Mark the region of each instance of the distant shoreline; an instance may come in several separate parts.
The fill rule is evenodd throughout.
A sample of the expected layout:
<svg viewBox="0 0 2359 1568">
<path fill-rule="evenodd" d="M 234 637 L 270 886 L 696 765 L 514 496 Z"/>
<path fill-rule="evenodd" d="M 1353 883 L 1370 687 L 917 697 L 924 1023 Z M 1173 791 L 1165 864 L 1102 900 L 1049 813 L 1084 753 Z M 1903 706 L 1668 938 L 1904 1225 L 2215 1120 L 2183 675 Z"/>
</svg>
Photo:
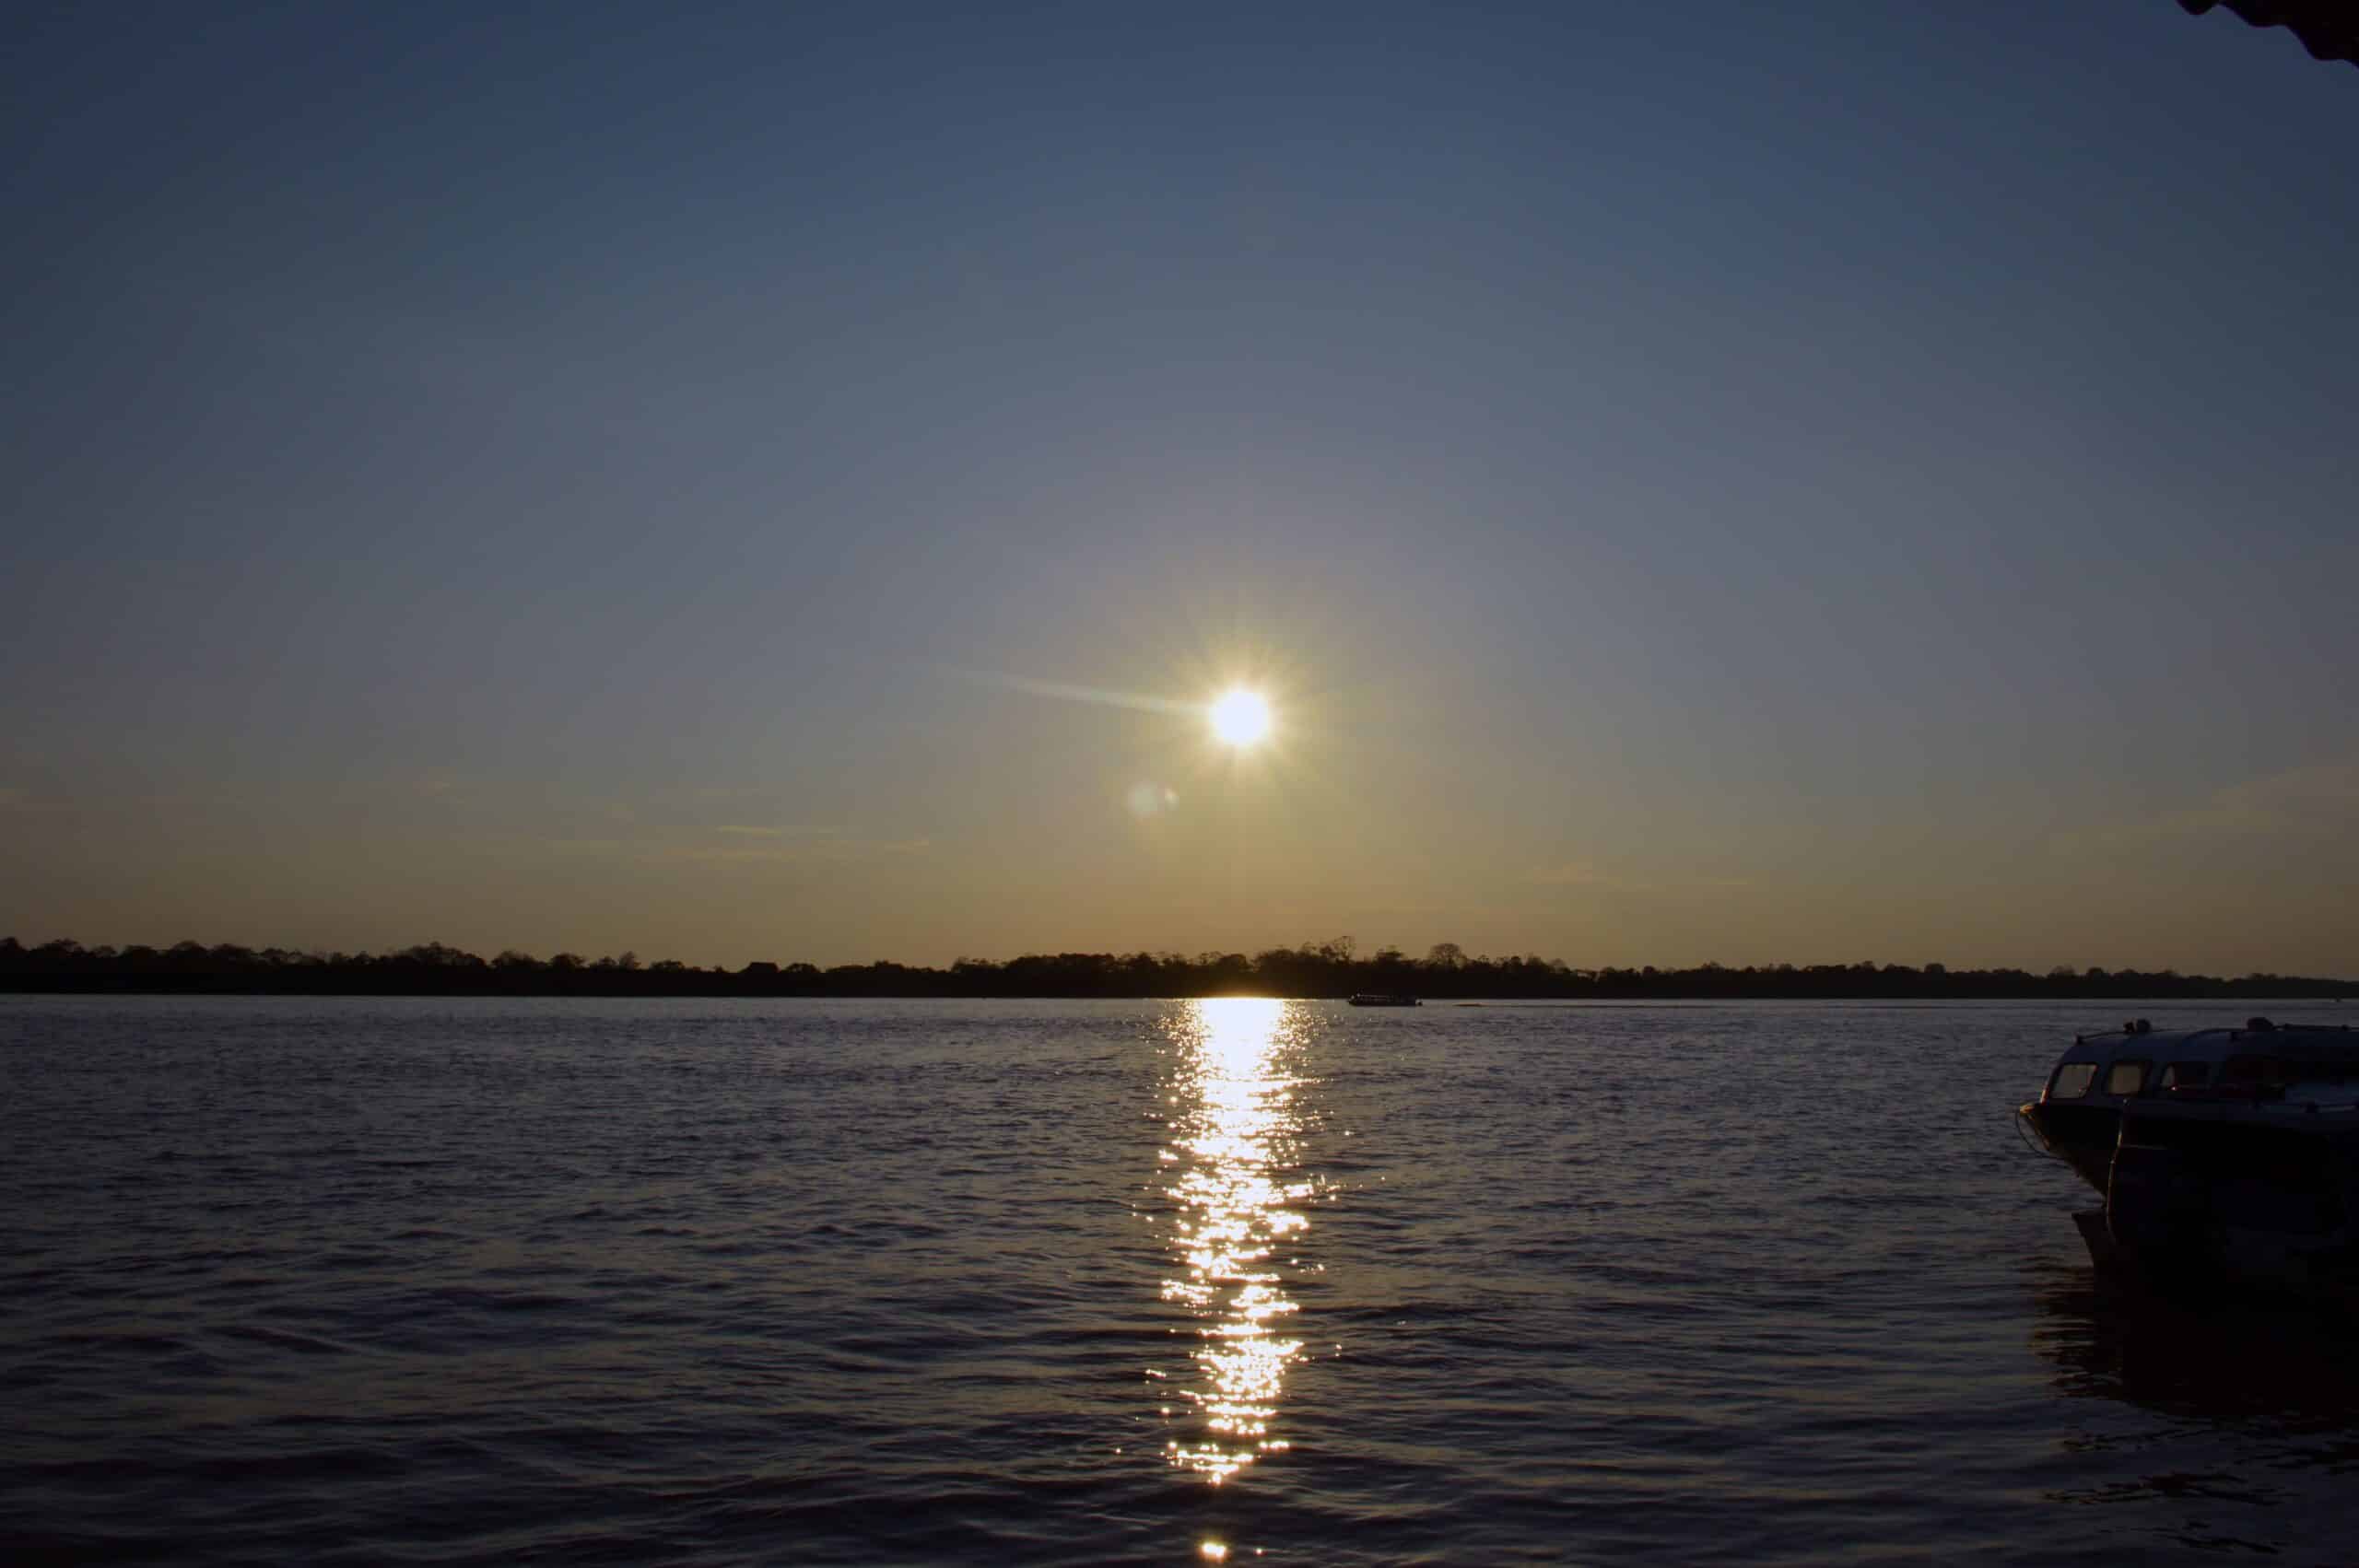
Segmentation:
<svg viewBox="0 0 2359 1568">
<path fill-rule="evenodd" d="M 1361 958 L 1348 941 L 1241 953 L 1027 955 L 1003 962 L 962 959 L 945 969 L 881 963 L 853 965 L 757 963 L 734 970 L 640 961 L 633 954 L 591 961 L 565 953 L 545 960 L 510 950 L 490 960 L 435 943 L 385 954 L 313 954 L 183 942 L 169 948 L 86 948 L 67 940 L 30 947 L 0 938 L 0 994 L 83 994 L 387 996 L 1155 1000 L 1245 994 L 1334 1000 L 1362 991 L 1405 993 L 1434 1000 L 2333 1000 L 2359 996 L 2359 980 L 2258 973 L 2234 978 L 2162 971 L 2054 968 L 2045 973 L 1887 965 L 1576 968 L 1556 959 L 1471 957 L 1446 942 L 1418 960 L 1389 948 Z"/>
<path fill-rule="evenodd" d="M 1277 992 L 1264 988 L 1216 992 L 1030 992 L 834 990 L 758 991 L 709 988 L 678 989 L 447 989 L 237 988 L 29 985 L 0 982 L 0 997 L 162 997 L 505 1000 L 833 1000 L 1166 1001 L 1232 999 L 1344 1002 L 1344 994 Z M 2128 996 L 2034 992 L 1848 993 L 1837 992 L 1714 993 L 1634 992 L 1574 996 L 1421 996 L 1426 1006 L 1512 1009 L 1573 1008 L 1586 1005 L 1690 1006 L 1762 1002 L 1872 1001 L 1931 1005 L 1972 1002 L 2097 1000 L 2107 1004 L 2241 1001 L 2348 1003 L 2359 987 L 2328 992 L 2283 989 Z"/>
</svg>

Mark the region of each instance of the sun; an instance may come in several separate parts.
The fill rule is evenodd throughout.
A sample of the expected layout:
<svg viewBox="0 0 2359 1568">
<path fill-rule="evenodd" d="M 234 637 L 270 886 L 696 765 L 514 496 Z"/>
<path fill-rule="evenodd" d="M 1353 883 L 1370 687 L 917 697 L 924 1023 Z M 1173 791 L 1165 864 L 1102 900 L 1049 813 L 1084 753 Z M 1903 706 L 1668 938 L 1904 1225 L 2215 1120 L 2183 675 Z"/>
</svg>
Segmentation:
<svg viewBox="0 0 2359 1568">
<path fill-rule="evenodd" d="M 1218 739 L 1233 747 L 1250 747 L 1266 737 L 1272 728 L 1272 714 L 1267 701 L 1261 694 L 1242 687 L 1228 690 L 1209 705 L 1208 715 L 1212 730 Z"/>
</svg>

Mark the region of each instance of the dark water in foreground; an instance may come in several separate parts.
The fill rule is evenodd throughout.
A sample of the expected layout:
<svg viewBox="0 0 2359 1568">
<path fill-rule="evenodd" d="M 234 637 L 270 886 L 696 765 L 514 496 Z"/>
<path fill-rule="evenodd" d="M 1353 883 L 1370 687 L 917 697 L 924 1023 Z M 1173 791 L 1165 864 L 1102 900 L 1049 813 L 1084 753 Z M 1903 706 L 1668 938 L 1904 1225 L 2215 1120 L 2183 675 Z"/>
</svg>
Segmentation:
<svg viewBox="0 0 2359 1568">
<path fill-rule="evenodd" d="M 0 998 L 0 1533 L 17 1561 L 825 1562 L 1307 1562 L 2006 1560 L 2359 1557 L 2359 1333 L 2291 1312 L 2172 1310 L 2097 1291 L 2067 1216 L 2083 1189 L 2016 1143 L 2007 1117 L 2073 1030 L 2108 1020 L 2089 1004 L 1427 1008 L 1391 1013 L 1299 1003 L 786 1003 Z M 2247 1012 L 2145 1007 L 2174 1026 Z"/>
</svg>

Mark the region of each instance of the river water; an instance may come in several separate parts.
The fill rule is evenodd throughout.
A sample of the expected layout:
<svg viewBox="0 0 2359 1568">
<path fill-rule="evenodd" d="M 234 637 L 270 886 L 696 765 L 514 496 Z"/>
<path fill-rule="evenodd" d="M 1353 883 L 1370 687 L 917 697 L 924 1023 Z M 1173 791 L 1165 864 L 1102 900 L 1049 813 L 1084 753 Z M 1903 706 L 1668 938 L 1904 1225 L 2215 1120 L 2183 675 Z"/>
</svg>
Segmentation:
<svg viewBox="0 0 2359 1568">
<path fill-rule="evenodd" d="M 2119 1004 L 1441 1006 L 1386 1012 L 1298 1002 L 775 1002 L 0 997 L 0 1536 L 19 1562 L 1354 1562 L 1986 1561 L 2359 1558 L 2359 1331 L 2294 1310 L 2177 1308 L 2099 1289 L 2068 1217 L 2085 1189 L 2017 1142 L 2009 1117 L 2074 1031 L 2110 1023 Z M 2168 1026 L 2238 1019 L 2254 1007 L 2140 1006 Z M 2335 1007 L 2266 1009 L 2335 1022 Z"/>
</svg>

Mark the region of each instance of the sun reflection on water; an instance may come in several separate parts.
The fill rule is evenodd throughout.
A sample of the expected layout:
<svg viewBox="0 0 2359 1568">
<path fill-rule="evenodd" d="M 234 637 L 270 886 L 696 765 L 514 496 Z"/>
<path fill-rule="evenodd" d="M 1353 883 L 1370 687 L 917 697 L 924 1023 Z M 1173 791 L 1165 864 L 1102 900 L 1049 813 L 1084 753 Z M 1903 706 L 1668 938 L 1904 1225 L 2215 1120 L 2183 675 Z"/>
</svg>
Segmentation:
<svg viewBox="0 0 2359 1568">
<path fill-rule="evenodd" d="M 1219 1484 L 1262 1455 L 1286 1446 L 1270 1434 L 1286 1370 L 1301 1355 L 1302 1342 L 1283 1333 L 1296 1305 L 1284 1293 L 1276 1249 L 1309 1225 L 1300 1210 L 1313 1190 L 1296 1164 L 1301 1130 L 1296 1080 L 1282 1071 L 1277 1059 L 1301 1025 L 1284 1001 L 1264 999 L 1222 998 L 1192 1001 L 1170 1022 L 1179 1061 L 1168 1083 L 1174 1106 L 1166 1188 L 1176 1210 L 1173 1250 L 1178 1271 L 1163 1282 L 1164 1299 L 1183 1304 L 1199 1321 L 1193 1375 L 1173 1392 L 1196 1406 L 1202 1435 L 1166 1444 L 1169 1461 Z"/>
</svg>

